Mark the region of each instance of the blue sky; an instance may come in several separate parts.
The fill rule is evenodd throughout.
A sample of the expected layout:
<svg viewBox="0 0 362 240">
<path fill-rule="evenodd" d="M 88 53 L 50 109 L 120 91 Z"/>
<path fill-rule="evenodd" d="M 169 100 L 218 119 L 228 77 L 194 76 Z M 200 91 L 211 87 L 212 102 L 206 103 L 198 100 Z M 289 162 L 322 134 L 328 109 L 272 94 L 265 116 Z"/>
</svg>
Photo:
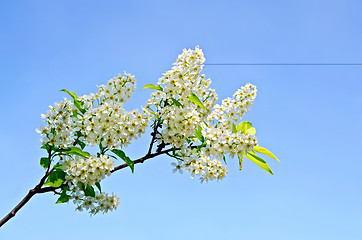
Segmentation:
<svg viewBox="0 0 362 240">
<path fill-rule="evenodd" d="M 172 174 L 171 159 L 162 157 L 137 165 L 133 175 L 127 168 L 104 180 L 103 188 L 118 195 L 122 201 L 116 212 L 90 218 L 87 213 L 74 212 L 74 204 L 55 205 L 56 197 L 51 194 L 37 195 L 0 230 L 0 239 L 97 239 L 101 238 L 134 239 L 256 239 L 301 240 L 340 239 L 355 240 L 362 238 L 361 147 L 362 123 L 362 66 L 205 66 L 204 71 L 221 99 L 231 96 L 239 87 L 249 82 L 258 86 L 258 95 L 253 106 L 244 119 L 253 122 L 260 145 L 273 151 L 282 162 L 267 159 L 275 175 L 269 175 L 251 162 L 246 162 L 241 173 L 235 160 L 228 160 L 229 175 L 220 183 L 201 184 L 187 175 Z M 2 85 L 2 112 L 0 120 L 0 141 L 1 181 L 0 216 L 4 216 L 37 184 L 43 173 L 38 161 L 45 153 L 40 149 L 39 136 L 35 131 L 41 123 L 40 114 L 48 111 L 48 106 L 66 96 L 58 90 L 65 88 L 81 95 L 96 91 L 96 87 L 124 70 L 135 75 L 138 87 L 127 107 L 131 109 L 143 106 L 151 91 L 140 89 L 145 84 L 154 83 L 171 65 L 183 48 L 194 48 L 197 44 L 203 49 L 208 63 L 362 63 L 362 21 L 360 1 L 191 1 L 1 1 L 0 6 L 0 77 Z M 143 156 L 150 137 L 145 134 L 143 139 L 128 148 L 126 152 L 133 159 Z"/>
</svg>

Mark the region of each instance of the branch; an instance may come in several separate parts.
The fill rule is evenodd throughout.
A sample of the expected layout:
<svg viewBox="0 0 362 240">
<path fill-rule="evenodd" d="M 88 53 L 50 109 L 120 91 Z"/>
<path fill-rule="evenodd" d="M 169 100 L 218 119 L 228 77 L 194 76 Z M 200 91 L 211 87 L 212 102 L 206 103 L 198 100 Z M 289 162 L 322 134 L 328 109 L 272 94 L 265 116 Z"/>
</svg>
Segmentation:
<svg viewBox="0 0 362 240">
<path fill-rule="evenodd" d="M 168 154 L 168 153 L 173 151 L 174 150 L 180 150 L 180 148 L 176 148 L 176 149 L 171 148 L 169 149 L 158 152 L 150 154 L 146 154 L 145 156 L 133 161 L 135 163 L 133 164 L 142 163 L 147 160 L 163 154 Z M 114 168 L 111 172 L 112 173 L 121 169 L 128 167 L 128 164 L 125 163 L 125 164 L 120 165 Z M 199 147 L 199 145 L 195 145 L 197 146 L 190 146 L 191 150 L 192 149 Z"/>
<path fill-rule="evenodd" d="M 60 188 L 61 187 L 56 188 L 52 187 L 49 187 L 41 188 L 45 182 L 45 181 L 50 174 L 54 169 L 54 168 L 49 171 L 49 167 L 47 171 L 45 174 L 37 185 L 32 189 L 28 192 L 28 193 L 19 204 L 15 206 L 16 207 L 0 221 L 0 227 L 13 217 L 14 217 L 17 212 L 32 198 L 35 194 L 48 192 L 53 191 L 54 193 L 56 189 Z"/>
<path fill-rule="evenodd" d="M 145 156 L 133 161 L 134 163 L 135 164 L 142 163 L 147 160 L 155 157 L 172 151 L 174 149 L 170 148 L 172 149 L 169 149 L 154 153 L 150 154 L 146 154 Z M 123 164 L 114 168 L 111 172 L 112 173 L 121 169 L 128 167 L 128 164 Z M 175 149 L 178 150 L 180 149 Z"/>
<path fill-rule="evenodd" d="M 36 194 L 35 189 L 36 188 L 32 189 L 31 189 L 21 202 L 7 215 L 0 221 L 0 227 L 6 223 L 9 220 L 13 217 L 14 217 L 17 212 L 30 200 L 32 196 Z"/>
<path fill-rule="evenodd" d="M 151 134 L 152 137 L 148 152 L 147 154 L 149 154 L 147 155 L 151 154 L 152 149 L 153 145 L 154 144 L 156 140 L 157 130 L 160 125 L 158 120 L 157 120 L 154 122 L 153 131 Z M 156 123 L 157 121 L 157 125 Z"/>
</svg>

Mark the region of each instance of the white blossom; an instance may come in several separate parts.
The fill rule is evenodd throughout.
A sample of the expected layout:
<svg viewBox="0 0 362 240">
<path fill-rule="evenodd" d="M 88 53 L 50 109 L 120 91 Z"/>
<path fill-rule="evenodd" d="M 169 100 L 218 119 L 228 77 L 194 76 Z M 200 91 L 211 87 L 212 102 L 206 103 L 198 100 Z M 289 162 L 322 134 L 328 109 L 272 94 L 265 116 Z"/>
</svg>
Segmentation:
<svg viewBox="0 0 362 240">
<path fill-rule="evenodd" d="M 66 175 L 66 180 L 76 185 L 80 182 L 81 183 L 91 186 L 105 178 L 106 175 L 110 175 L 114 167 L 114 162 L 106 155 L 101 155 L 100 157 L 92 156 L 86 159 L 78 156 L 75 156 L 72 158 L 69 157 L 62 161 L 63 169 L 68 175 Z"/>
<path fill-rule="evenodd" d="M 205 120 L 217 100 L 217 95 L 214 89 L 209 88 L 211 80 L 205 79 L 205 75 L 201 73 L 205 59 L 202 51 L 197 46 L 195 50 L 188 50 L 184 49 L 183 53 L 179 55 L 171 70 L 167 71 L 158 81 L 158 86 L 162 86 L 163 90 L 152 93 L 147 107 L 151 109 L 156 108 L 156 114 L 152 119 L 163 118 L 163 127 L 159 136 L 159 142 L 169 143 L 176 147 L 182 147 L 185 143 L 186 139 L 194 134 L 194 130 L 201 122 Z M 188 99 L 191 94 L 195 94 L 205 106 L 204 110 L 198 105 Z"/>
<path fill-rule="evenodd" d="M 86 210 L 92 215 L 94 215 L 100 212 L 104 213 L 115 210 L 119 204 L 119 199 L 116 195 L 112 193 L 111 195 L 103 192 L 95 192 L 95 197 L 89 196 L 85 196 L 83 191 L 78 188 L 77 186 L 73 186 L 70 191 L 69 193 L 70 199 L 72 199 L 74 204 L 77 206 L 75 210 L 81 211 Z"/>
</svg>

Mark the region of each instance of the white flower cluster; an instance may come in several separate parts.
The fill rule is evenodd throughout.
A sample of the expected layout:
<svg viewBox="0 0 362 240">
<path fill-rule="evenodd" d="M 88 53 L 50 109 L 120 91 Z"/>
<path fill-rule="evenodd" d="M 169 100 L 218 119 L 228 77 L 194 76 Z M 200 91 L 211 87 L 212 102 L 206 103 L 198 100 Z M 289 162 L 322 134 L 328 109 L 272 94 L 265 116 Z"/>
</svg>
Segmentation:
<svg viewBox="0 0 362 240">
<path fill-rule="evenodd" d="M 75 109 L 73 103 L 65 98 L 64 101 L 59 102 L 54 104 L 54 106 L 49 106 L 50 110 L 45 114 L 41 114 L 42 118 L 47 123 L 47 127 L 42 124 L 40 130 L 36 129 L 37 132 L 40 133 L 43 138 L 41 141 L 43 145 L 48 144 L 54 146 L 58 146 L 62 148 L 65 148 L 73 143 L 72 134 L 73 130 L 72 127 L 73 123 L 71 115 L 73 110 Z"/>
<path fill-rule="evenodd" d="M 116 209 L 119 204 L 119 198 L 114 194 L 110 195 L 106 193 L 101 193 L 97 192 L 95 193 L 95 197 L 89 196 L 85 196 L 83 191 L 82 191 L 77 187 L 73 186 L 75 187 L 72 187 L 69 194 L 70 194 L 70 199 L 72 199 L 73 203 L 77 205 L 76 210 L 80 211 L 87 210 L 88 210 L 91 215 L 94 215 L 100 212 L 107 213 L 108 211 L 112 211 Z"/>
<path fill-rule="evenodd" d="M 128 145 L 133 139 L 137 139 L 143 133 L 144 133 L 150 119 L 148 111 L 144 110 L 142 112 L 138 112 L 138 110 L 126 111 L 122 108 L 123 104 L 130 98 L 135 89 L 135 80 L 133 76 L 129 74 L 125 74 L 111 79 L 107 85 L 101 85 L 97 94 L 86 95 L 81 97 L 82 100 L 87 111 L 84 114 L 76 123 L 75 131 L 80 131 L 82 135 L 81 140 L 85 140 L 87 144 L 94 146 L 101 143 L 103 147 L 108 147 L 108 149 L 121 148 Z"/>
<path fill-rule="evenodd" d="M 137 110 L 127 111 L 122 108 L 123 104 L 128 100 L 134 91 L 136 81 L 132 75 L 125 73 L 125 75 L 120 75 L 110 80 L 107 85 L 101 85 L 97 93 L 83 96 L 79 98 L 82 104 L 80 107 L 84 110 L 84 114 L 80 112 L 70 100 L 65 100 L 59 103 L 55 103 L 54 107 L 50 106 L 51 110 L 42 115 L 48 126 L 41 125 L 41 130 L 35 130 L 43 135 L 42 145 L 48 144 L 57 146 L 62 148 L 66 148 L 73 144 L 76 138 L 81 141 L 85 141 L 87 145 L 95 146 L 101 143 L 103 148 L 108 147 L 108 149 L 121 148 L 128 145 L 133 139 L 137 139 L 145 130 L 150 120 L 150 115 L 148 111 L 144 109 L 140 112 Z M 78 111 L 78 114 L 73 113 Z"/>
<path fill-rule="evenodd" d="M 182 168 L 186 169 L 186 171 L 191 173 L 191 179 L 198 175 L 201 182 L 206 182 L 214 180 L 222 180 L 227 173 L 227 169 L 225 165 L 224 167 L 221 162 L 215 159 L 211 159 L 208 155 L 207 157 L 203 152 L 198 153 L 195 149 L 191 151 L 188 151 L 190 155 L 183 157 L 183 161 L 179 161 L 171 164 L 176 168 L 173 171 L 174 173 L 178 171 L 182 174 Z"/>
<path fill-rule="evenodd" d="M 88 109 L 106 102 L 109 101 L 116 102 L 118 107 L 122 107 L 123 104 L 128 100 L 129 100 L 135 90 L 136 86 L 136 80 L 133 75 L 125 72 L 124 74 L 120 74 L 116 77 L 114 77 L 108 81 L 107 85 L 100 85 L 98 90 L 96 94 L 91 93 L 90 95 L 85 95 L 80 98 L 85 104 L 84 108 Z"/>
<path fill-rule="evenodd" d="M 67 173 L 66 178 L 67 181 L 77 185 L 79 182 L 91 186 L 105 178 L 106 175 L 110 175 L 114 167 L 114 162 L 106 155 L 100 155 L 100 157 L 92 156 L 86 159 L 78 156 L 75 156 L 72 158 L 69 157 L 61 162 L 64 171 Z"/>
<path fill-rule="evenodd" d="M 242 87 L 234 93 L 233 98 L 227 98 L 223 100 L 221 105 L 216 104 L 212 112 L 208 117 L 208 121 L 211 122 L 214 120 L 221 123 L 225 123 L 231 126 L 232 122 L 233 121 L 237 122 L 249 109 L 252 105 L 254 101 L 256 96 L 257 90 L 255 86 L 251 84 L 247 84 L 243 87 Z"/>
<path fill-rule="evenodd" d="M 240 154 L 244 151 L 246 153 L 252 150 L 255 145 L 257 145 L 257 140 L 255 136 L 250 134 L 245 134 L 238 131 L 234 133 L 230 130 L 221 128 L 206 127 L 206 131 L 203 131 L 203 135 L 207 138 L 206 142 L 206 146 L 204 149 L 206 156 L 214 156 L 219 159 L 222 159 L 224 155 L 228 154 L 232 159 L 236 154 Z"/>
<path fill-rule="evenodd" d="M 203 130 L 202 131 L 203 136 L 207 139 L 206 142 L 207 147 L 204 149 L 206 156 L 214 156 L 219 159 L 222 159 L 224 155 L 228 154 L 232 159 L 237 154 L 246 153 L 252 150 L 255 145 L 257 145 L 257 140 L 254 134 L 248 134 L 237 131 L 233 132 L 232 127 L 252 105 L 256 96 L 256 87 L 248 83 L 247 85 L 238 90 L 233 96 L 233 99 L 229 98 L 223 100 L 221 106 L 216 104 L 212 112 L 208 117 L 208 124 L 202 123 Z"/>
<path fill-rule="evenodd" d="M 202 51 L 197 46 L 195 50 L 183 50 L 183 53 L 179 55 L 177 60 L 172 69 L 166 72 L 158 81 L 158 86 L 162 86 L 162 91 L 157 91 L 151 94 L 148 104 L 149 109 L 155 105 L 156 111 L 155 119 L 159 118 L 163 120 L 162 124 L 163 128 L 161 131 L 160 140 L 171 144 L 176 147 L 183 147 L 186 139 L 194 134 L 194 130 L 201 122 L 205 120 L 217 100 L 217 95 L 214 89 L 208 88 L 212 80 L 206 79 L 204 75 L 200 75 L 205 59 Z M 198 97 L 205 107 L 205 109 L 201 108 L 200 106 L 189 100 L 190 95 L 194 95 Z"/>
<path fill-rule="evenodd" d="M 256 86 L 248 84 L 237 91 L 232 98 L 227 98 L 222 101 L 221 105 L 215 104 L 218 97 L 214 90 L 210 88 L 211 79 L 205 79 L 204 75 L 200 75 L 205 59 L 202 51 L 198 47 L 194 50 L 185 50 L 179 56 L 173 68 L 165 73 L 163 77 L 159 79 L 158 84 L 162 89 L 153 93 L 148 103 L 148 107 L 156 106 L 155 115 L 154 119 L 162 119 L 162 129 L 159 136 L 159 142 L 170 143 L 179 149 L 176 156 L 180 161 L 172 164 L 175 167 L 174 172 L 178 172 L 182 173 L 183 168 L 190 172 L 192 177 L 196 175 L 200 177 L 201 181 L 209 181 L 215 179 L 221 180 L 226 175 L 227 170 L 219 160 L 223 159 L 227 154 L 232 158 L 238 154 L 246 153 L 252 150 L 257 143 L 256 137 L 252 134 L 245 133 L 233 130 L 233 125 L 246 113 L 253 103 L 256 96 Z M 186 139 L 195 135 L 195 130 L 199 125 L 202 129 L 202 134 L 205 139 L 204 146 L 197 151 L 191 150 L 190 145 L 186 145 Z M 189 100 L 189 96 L 193 93 L 198 97 L 206 108 L 205 110 L 196 104 Z"/>
</svg>

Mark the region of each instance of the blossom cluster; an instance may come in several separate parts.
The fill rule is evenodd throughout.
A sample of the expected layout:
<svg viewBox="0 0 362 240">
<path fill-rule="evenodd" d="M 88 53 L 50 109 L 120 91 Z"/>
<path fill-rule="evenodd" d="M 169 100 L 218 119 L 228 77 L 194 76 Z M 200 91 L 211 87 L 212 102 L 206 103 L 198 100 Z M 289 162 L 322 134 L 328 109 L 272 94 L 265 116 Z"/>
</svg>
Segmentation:
<svg viewBox="0 0 362 240">
<path fill-rule="evenodd" d="M 155 118 L 162 119 L 163 128 L 159 137 L 159 142 L 171 143 L 173 146 L 178 148 L 177 155 L 184 155 L 181 158 L 177 157 L 179 163 L 172 163 L 176 167 L 174 171 L 182 172 L 182 168 L 191 173 L 191 177 L 199 176 L 201 180 L 206 182 L 215 179 L 221 180 L 227 173 L 226 169 L 219 160 L 224 159 L 227 154 L 232 158 L 236 155 L 245 154 L 252 150 L 255 145 L 257 145 L 257 140 L 253 132 L 243 132 L 235 130 L 235 125 L 249 109 L 254 101 L 257 91 L 255 86 L 251 84 L 247 84 L 236 91 L 232 98 L 227 98 L 223 100 L 221 104 L 216 104 L 217 96 L 213 89 L 209 88 L 211 82 L 210 78 L 206 80 L 204 74 L 200 75 L 205 58 L 201 50 L 197 48 L 194 50 L 185 50 L 179 55 L 174 67 L 169 71 L 165 73 L 163 77 L 159 79 L 158 86 L 162 86 L 162 91 L 157 91 L 152 94 L 148 104 L 156 106 L 156 111 Z M 191 149 L 190 141 L 185 142 L 185 139 L 191 137 L 194 143 L 197 143 L 195 136 L 195 129 L 201 125 L 203 139 L 205 139 L 197 153 L 188 151 Z M 195 93 L 204 105 L 205 109 L 190 102 L 188 97 L 191 93 Z M 180 104 L 176 104 L 175 98 Z"/>
<path fill-rule="evenodd" d="M 201 73 L 205 59 L 202 51 L 197 46 L 195 50 L 183 50 L 183 53 L 179 55 L 171 70 L 167 71 L 159 80 L 157 85 L 163 89 L 152 93 L 148 103 L 149 108 L 156 107 L 154 119 L 162 119 L 162 129 L 159 136 L 160 140 L 171 144 L 176 147 L 183 147 L 186 139 L 194 134 L 194 130 L 201 122 L 205 120 L 217 100 L 217 95 L 214 89 L 209 87 L 211 80 L 205 78 L 205 75 Z M 190 96 L 196 96 L 203 103 L 204 108 L 190 100 Z"/>
<path fill-rule="evenodd" d="M 141 113 L 137 110 L 127 111 L 122 108 L 123 104 L 130 98 L 135 89 L 135 80 L 133 75 L 126 74 L 110 79 L 107 85 L 101 85 L 97 93 L 83 96 L 80 99 L 86 104 L 84 104 L 86 111 L 82 117 L 75 122 L 75 131 L 80 131 L 82 136 L 80 140 L 85 140 L 88 145 L 95 146 L 101 143 L 103 148 L 108 147 L 108 149 L 121 148 L 128 145 L 133 139 L 137 139 L 140 135 L 144 133 L 150 119 L 149 112 L 144 109 Z"/>
<path fill-rule="evenodd" d="M 150 156 L 154 142 L 158 143 L 157 153 L 166 153 L 178 160 L 172 164 L 174 172 L 189 172 L 192 178 L 198 177 L 203 182 L 208 182 L 214 180 L 222 180 L 228 172 L 222 161 L 227 155 L 231 158 L 250 152 L 257 144 L 255 129 L 250 126 L 237 128 L 238 122 L 249 109 L 255 100 L 257 91 L 255 85 L 247 84 L 236 91 L 232 98 L 227 98 L 217 105 L 218 96 L 210 86 L 211 82 L 202 72 L 205 59 L 203 51 L 196 46 L 195 50 L 185 49 L 178 57 L 171 70 L 165 72 L 158 81 L 156 86 L 150 84 L 154 91 L 147 102 L 145 108 L 126 111 L 123 107 L 124 103 L 129 100 L 136 88 L 136 80 L 133 75 L 127 73 L 111 78 L 106 85 L 101 85 L 96 93 L 78 97 L 73 93 L 67 91 L 74 101 L 66 100 L 54 104 L 46 114 L 41 114 L 47 126 L 42 125 L 38 132 L 43 136 L 42 145 L 57 146 L 51 150 L 55 153 L 49 152 L 49 159 L 53 156 L 61 156 L 58 164 L 62 166 L 66 187 L 62 184 L 61 202 L 71 199 L 80 211 L 86 210 L 93 214 L 101 212 L 105 213 L 116 209 L 119 203 L 119 197 L 101 192 L 100 181 L 110 174 L 114 167 L 114 162 L 106 155 L 106 151 L 123 148 L 142 135 L 152 119 L 154 125 L 152 142 L 146 157 Z M 97 156 L 82 157 L 89 155 L 82 150 L 87 146 L 99 146 L 100 151 Z M 170 148 L 164 152 L 160 151 L 169 145 Z M 99 190 L 95 192 L 93 186 L 97 186 Z M 71 151 L 76 149 L 80 152 Z"/>
<path fill-rule="evenodd" d="M 150 120 L 150 113 L 144 108 L 140 113 L 138 109 L 130 111 L 124 110 L 122 106 L 131 96 L 135 89 L 135 83 L 136 81 L 132 75 L 125 73 L 124 75 L 120 75 L 109 80 L 107 85 L 101 85 L 96 94 L 85 95 L 79 98 L 83 112 L 79 112 L 79 109 L 70 101 L 66 99 L 59 103 L 55 103 L 46 114 L 41 114 L 48 126 L 41 125 L 41 129 L 36 131 L 43 136 L 42 145 L 48 144 L 65 148 L 73 144 L 76 139 L 83 141 L 88 145 L 95 146 L 101 143 L 103 148 L 108 147 L 108 149 L 121 148 L 128 145 L 133 139 L 137 139 L 145 130 Z M 77 133 L 80 133 L 80 137 Z"/>
<path fill-rule="evenodd" d="M 101 157 L 91 156 L 85 159 L 81 157 L 77 156 L 72 157 L 68 157 L 61 162 L 63 169 L 67 174 L 66 176 L 66 180 L 76 185 L 80 182 L 82 184 L 91 186 L 105 178 L 106 175 L 110 175 L 114 167 L 114 162 L 106 155 L 99 155 Z"/>
<path fill-rule="evenodd" d="M 100 85 L 98 90 L 96 94 L 83 95 L 80 99 L 85 103 L 84 108 L 89 109 L 95 106 L 99 105 L 108 101 L 115 102 L 118 107 L 122 107 L 125 102 L 129 100 L 135 90 L 136 86 L 136 80 L 133 75 L 127 73 L 123 73 L 125 74 L 120 74 L 116 77 L 111 78 L 106 85 Z"/>
<path fill-rule="evenodd" d="M 41 125 L 40 130 L 35 130 L 43 136 L 42 145 L 54 146 L 53 151 L 58 151 L 54 156 L 60 156 L 61 160 L 57 163 L 61 165 L 64 172 L 64 180 L 71 187 L 78 188 L 79 184 L 86 186 L 93 186 L 109 175 L 114 168 L 114 163 L 108 156 L 103 154 L 105 150 L 110 150 L 127 146 L 133 139 L 137 139 L 144 132 L 150 120 L 150 114 L 145 108 L 141 111 L 135 110 L 127 111 L 123 109 L 123 105 L 131 96 L 135 89 L 136 79 L 130 74 L 126 73 L 110 79 L 107 84 L 99 86 L 99 90 L 95 94 L 91 94 L 78 97 L 73 93 L 63 90 L 71 96 L 74 101 L 66 100 L 54 104 L 46 114 L 41 114 L 47 126 Z M 85 192 L 79 189 L 70 197 L 77 200 L 78 209 L 89 209 L 92 215 L 100 211 L 104 212 L 115 209 L 118 204 L 118 199 L 113 195 L 108 195 L 104 193 L 96 193 L 96 197 L 88 196 L 79 197 Z M 82 149 L 86 146 L 100 146 L 101 153 L 97 156 L 90 156 L 84 159 L 70 150 L 79 145 Z M 76 148 L 81 152 L 81 148 Z M 63 196 L 61 201 L 65 201 Z"/>
<path fill-rule="evenodd" d="M 77 205 L 76 210 L 80 211 L 87 210 L 92 215 L 94 215 L 100 212 L 104 213 L 115 210 L 119 204 L 119 199 L 116 195 L 112 193 L 111 195 L 103 192 L 97 192 L 95 193 L 95 197 L 89 196 L 85 196 L 83 191 L 80 190 L 77 186 L 73 186 L 70 191 L 69 195 L 70 199 L 72 199 L 74 204 Z"/>
<path fill-rule="evenodd" d="M 254 101 L 257 91 L 254 85 L 248 84 L 239 89 L 232 97 L 224 99 L 221 104 L 216 104 L 218 97 L 214 89 L 210 88 L 211 80 L 205 78 L 205 75 L 201 73 L 205 59 L 202 50 L 197 47 L 193 50 L 183 50 L 183 53 L 179 55 L 171 70 L 167 71 L 159 80 L 157 84 L 158 90 L 151 94 L 147 107 L 154 110 L 154 114 L 153 119 L 160 121 L 162 127 L 157 136 L 159 145 L 160 143 L 170 144 L 177 149 L 177 154 L 176 158 L 184 164 L 180 164 L 172 163 L 177 168 L 173 169 L 180 172 L 184 168 L 191 173 L 191 177 L 199 176 L 201 180 L 206 182 L 215 179 L 221 180 L 225 175 L 227 171 L 220 161 L 228 155 L 232 158 L 236 155 L 250 152 L 257 143 L 257 140 L 253 132 L 247 132 L 235 131 L 235 125 L 248 110 Z M 190 143 L 199 144 L 195 136 L 195 131 L 200 125 L 204 141 L 197 152 L 189 152 L 193 150 Z M 196 98 L 200 100 L 201 105 L 190 100 L 191 94 L 195 94 Z"/>
<path fill-rule="evenodd" d="M 176 172 L 183 173 L 182 169 L 185 169 L 186 171 L 191 173 L 191 178 L 198 176 L 201 182 L 205 182 L 206 183 L 215 179 L 219 181 L 223 179 L 227 173 L 227 169 L 219 160 L 213 159 L 208 156 L 203 152 L 198 152 L 195 150 L 188 151 L 188 156 L 183 157 L 182 160 L 178 160 L 177 163 L 170 164 L 175 167 L 173 171 L 174 173 Z"/>
<path fill-rule="evenodd" d="M 221 105 L 216 104 L 212 112 L 208 117 L 209 122 L 215 120 L 221 123 L 225 123 L 229 126 L 231 126 L 232 120 L 236 122 L 249 110 L 252 105 L 254 101 L 256 96 L 257 90 L 255 86 L 249 83 L 242 87 L 234 93 L 233 98 L 229 97 L 223 100 Z"/>
<path fill-rule="evenodd" d="M 208 127 L 207 126 L 203 132 L 206 138 L 207 138 L 206 142 L 206 146 L 204 150 L 207 156 L 214 156 L 218 158 L 218 159 L 222 159 L 224 155 L 228 154 L 232 158 L 237 154 L 241 154 L 242 152 L 246 153 L 252 150 L 255 145 L 257 145 L 257 140 L 254 135 L 242 133 L 238 131 L 234 133 L 231 130 L 227 129 Z"/>
<path fill-rule="evenodd" d="M 64 101 L 59 102 L 54 104 L 54 106 L 49 106 L 50 110 L 48 110 L 46 114 L 41 114 L 41 116 L 48 126 L 41 125 L 40 130 L 36 129 L 37 132 L 41 134 L 44 137 L 41 141 L 43 145 L 47 144 L 60 147 L 65 148 L 73 143 L 72 133 L 73 135 L 73 122 L 72 118 L 73 110 L 75 110 L 75 106 L 71 101 L 64 98 Z"/>
<path fill-rule="evenodd" d="M 215 106 L 208 118 L 208 124 L 202 123 L 203 130 L 202 131 L 203 136 L 207 139 L 206 142 L 205 154 L 209 156 L 214 156 L 220 159 L 227 154 L 232 158 L 237 154 L 246 153 L 252 150 L 255 145 L 257 145 L 257 140 L 254 134 L 237 131 L 233 128 L 239 119 L 241 119 L 242 115 L 248 111 L 254 101 L 256 94 L 256 86 L 248 84 L 237 91 L 232 98 L 227 98 L 223 100 L 221 105 L 217 104 Z"/>
</svg>

